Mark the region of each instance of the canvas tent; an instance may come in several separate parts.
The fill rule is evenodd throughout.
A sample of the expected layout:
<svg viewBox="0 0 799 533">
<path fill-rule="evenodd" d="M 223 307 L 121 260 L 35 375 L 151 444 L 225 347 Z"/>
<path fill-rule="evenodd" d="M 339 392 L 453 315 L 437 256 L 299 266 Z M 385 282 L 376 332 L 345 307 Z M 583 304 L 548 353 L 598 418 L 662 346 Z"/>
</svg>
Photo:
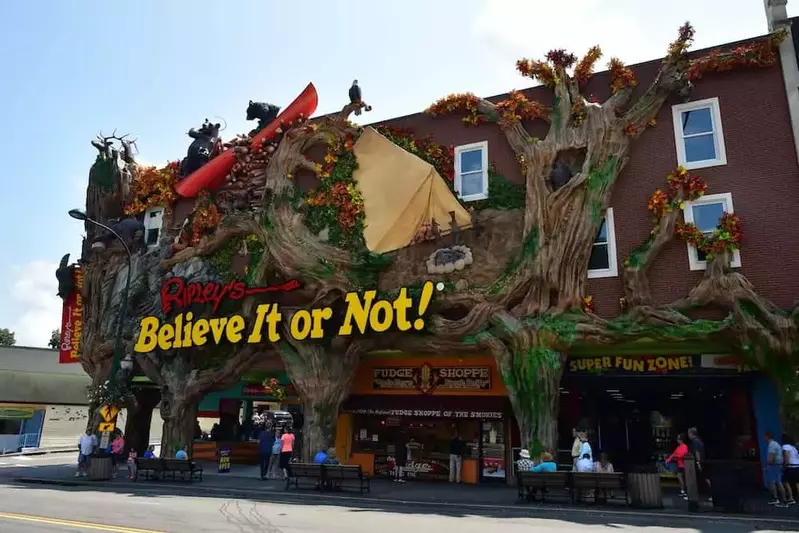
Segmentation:
<svg viewBox="0 0 799 533">
<path fill-rule="evenodd" d="M 471 227 L 471 216 L 460 204 L 445 182 L 432 165 L 398 146 L 372 128 L 367 126 L 353 148 L 359 166 L 353 175 L 363 196 L 366 221 L 364 236 L 368 250 L 377 253 L 385 253 L 408 246 L 424 222 L 430 222 L 433 218 L 439 223 L 442 235 L 450 232 L 450 212 L 454 212 L 457 223 L 463 229 Z"/>
</svg>

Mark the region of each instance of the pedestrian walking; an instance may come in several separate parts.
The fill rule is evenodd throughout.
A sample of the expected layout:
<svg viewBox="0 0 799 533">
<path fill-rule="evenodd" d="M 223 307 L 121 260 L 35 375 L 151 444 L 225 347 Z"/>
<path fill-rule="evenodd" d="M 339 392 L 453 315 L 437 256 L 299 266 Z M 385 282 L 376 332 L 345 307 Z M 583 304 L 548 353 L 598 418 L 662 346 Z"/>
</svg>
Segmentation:
<svg viewBox="0 0 799 533">
<path fill-rule="evenodd" d="M 259 444 L 259 455 L 260 475 L 260 479 L 263 480 L 267 479 L 267 475 L 271 458 L 273 445 L 275 444 L 275 436 L 271 428 L 265 428 L 260 431 L 258 438 Z"/>
<path fill-rule="evenodd" d="M 686 496 L 685 471 L 685 463 L 684 458 L 689 452 L 688 447 L 686 442 L 687 438 L 684 434 L 679 434 L 677 437 L 677 446 L 672 455 L 667 458 L 666 463 L 675 462 L 677 467 L 677 476 L 680 487 L 680 496 Z"/>
<path fill-rule="evenodd" d="M 281 437 L 280 469 L 282 470 L 284 480 L 288 478 L 288 471 L 295 443 L 295 436 L 291 427 L 287 427 L 285 432 Z"/>
<path fill-rule="evenodd" d="M 796 497 L 799 497 L 799 452 L 795 446 L 794 440 L 788 435 L 782 434 L 783 465 L 784 469 L 783 474 L 783 478 L 786 495 L 788 499 L 788 505 L 792 505 L 796 504 Z"/>
<path fill-rule="evenodd" d="M 450 483 L 454 482 L 461 483 L 462 461 L 465 449 L 465 442 L 460 437 L 457 431 L 456 432 L 450 443 L 449 466 L 449 481 Z"/>
<path fill-rule="evenodd" d="M 712 494 L 712 486 L 710 475 L 709 466 L 706 462 L 706 453 L 704 444 L 702 440 L 698 435 L 697 427 L 690 427 L 687 433 L 690 444 L 690 450 L 695 460 L 697 484 L 698 490 L 704 484 Z M 688 500 L 687 493 L 682 499 Z M 709 501 L 714 501 L 711 494 Z"/>
<path fill-rule="evenodd" d="M 275 439 L 272 448 L 267 474 L 267 479 L 278 479 L 279 475 L 278 471 L 279 469 L 280 458 L 282 446 L 281 438 L 282 432 L 279 428 L 274 431 Z"/>
<path fill-rule="evenodd" d="M 772 500 L 768 503 L 777 507 L 787 507 L 785 489 L 783 485 L 782 471 L 783 467 L 783 450 L 781 445 L 775 440 L 770 432 L 765 432 L 764 437 L 767 447 L 766 481 L 769 489 L 772 495 Z"/>
<path fill-rule="evenodd" d="M 408 442 L 404 430 L 400 429 L 397 434 L 394 445 L 395 449 L 394 457 L 395 459 L 395 477 L 394 481 L 400 483 L 404 483 L 404 469 L 406 465 L 410 451 L 408 448 Z"/>
</svg>

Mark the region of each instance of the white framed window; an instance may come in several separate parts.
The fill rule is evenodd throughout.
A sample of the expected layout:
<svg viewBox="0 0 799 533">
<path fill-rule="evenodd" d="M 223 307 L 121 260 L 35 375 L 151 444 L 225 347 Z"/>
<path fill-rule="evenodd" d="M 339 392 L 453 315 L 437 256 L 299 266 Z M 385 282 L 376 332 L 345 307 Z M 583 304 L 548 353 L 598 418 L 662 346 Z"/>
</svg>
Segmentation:
<svg viewBox="0 0 799 533">
<path fill-rule="evenodd" d="M 685 206 L 683 211 L 685 222 L 693 224 L 706 236 L 711 235 L 717 228 L 720 218 L 726 213 L 734 213 L 731 193 L 721 193 L 703 196 L 692 202 L 685 202 Z M 705 254 L 692 245 L 688 244 L 689 269 L 693 271 L 706 269 L 707 265 Z M 733 254 L 730 267 L 735 268 L 741 267 L 740 251 L 736 250 Z"/>
<path fill-rule="evenodd" d="M 454 188 L 460 199 L 466 202 L 481 200 L 488 198 L 488 141 L 481 142 L 458 146 L 454 148 L 455 169 Z"/>
<path fill-rule="evenodd" d="M 588 279 L 599 278 L 614 277 L 618 276 L 618 265 L 616 251 L 615 228 L 613 208 L 608 208 L 603 219 L 597 236 L 594 242 L 589 260 L 588 273 Z"/>
<path fill-rule="evenodd" d="M 145 234 L 144 236 L 146 245 L 150 248 L 156 247 L 158 244 L 160 239 L 163 222 L 164 208 L 162 207 L 154 207 L 146 210 L 144 214 L 144 218 L 143 222 L 145 229 Z"/>
<path fill-rule="evenodd" d="M 673 121 L 678 164 L 689 170 L 722 165 L 727 165 L 726 152 L 718 98 L 711 98 L 672 106 Z"/>
</svg>

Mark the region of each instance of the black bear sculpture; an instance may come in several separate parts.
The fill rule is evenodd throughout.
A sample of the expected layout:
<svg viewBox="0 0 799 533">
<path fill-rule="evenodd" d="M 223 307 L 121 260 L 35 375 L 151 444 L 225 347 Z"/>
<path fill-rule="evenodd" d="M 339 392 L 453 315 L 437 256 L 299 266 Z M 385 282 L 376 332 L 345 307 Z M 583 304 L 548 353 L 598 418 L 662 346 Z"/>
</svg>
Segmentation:
<svg viewBox="0 0 799 533">
<path fill-rule="evenodd" d="M 181 162 L 180 173 L 181 177 L 188 176 L 206 164 L 215 154 L 219 147 L 219 135 L 221 124 L 217 123 L 212 123 L 205 119 L 205 121 L 198 131 L 193 128 L 189 130 L 188 135 L 194 140 L 189 147 L 186 158 Z"/>
<path fill-rule="evenodd" d="M 131 251 L 146 248 L 145 235 L 145 227 L 143 223 L 134 216 L 129 215 L 121 219 L 108 221 L 108 225 L 115 233 L 121 237 L 125 244 Z M 118 239 L 110 232 L 107 231 L 93 242 L 93 248 L 106 249 Z"/>
<path fill-rule="evenodd" d="M 250 101 L 246 113 L 246 120 L 250 121 L 258 119 L 258 126 L 250 132 L 249 136 L 253 136 L 263 129 L 278 116 L 281 108 L 270 103 L 256 102 Z"/>
<path fill-rule="evenodd" d="M 75 289 L 74 276 L 75 265 L 69 265 L 70 254 L 65 254 L 62 258 L 58 267 L 55 273 L 58 283 L 58 289 L 57 296 L 63 299 L 67 298 Z"/>
</svg>

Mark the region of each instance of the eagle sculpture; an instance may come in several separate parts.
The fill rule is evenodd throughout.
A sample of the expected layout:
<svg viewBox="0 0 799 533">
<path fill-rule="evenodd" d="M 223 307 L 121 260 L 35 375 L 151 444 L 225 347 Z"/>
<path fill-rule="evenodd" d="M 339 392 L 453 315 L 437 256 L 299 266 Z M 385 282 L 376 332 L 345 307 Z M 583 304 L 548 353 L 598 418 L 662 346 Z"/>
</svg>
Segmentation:
<svg viewBox="0 0 799 533">
<path fill-rule="evenodd" d="M 63 299 L 68 297 L 72 293 L 75 288 L 73 273 L 75 269 L 75 265 L 69 265 L 70 254 L 65 254 L 61 260 L 58 268 L 56 271 L 56 276 L 58 283 L 58 291 L 57 295 Z"/>
<path fill-rule="evenodd" d="M 357 79 L 353 81 L 352 85 L 349 90 L 349 96 L 351 105 L 352 104 L 360 103 L 362 100 L 362 94 L 361 89 L 358 84 L 358 80 Z M 360 116 L 362 113 L 360 106 L 354 112 L 355 116 Z"/>
</svg>

